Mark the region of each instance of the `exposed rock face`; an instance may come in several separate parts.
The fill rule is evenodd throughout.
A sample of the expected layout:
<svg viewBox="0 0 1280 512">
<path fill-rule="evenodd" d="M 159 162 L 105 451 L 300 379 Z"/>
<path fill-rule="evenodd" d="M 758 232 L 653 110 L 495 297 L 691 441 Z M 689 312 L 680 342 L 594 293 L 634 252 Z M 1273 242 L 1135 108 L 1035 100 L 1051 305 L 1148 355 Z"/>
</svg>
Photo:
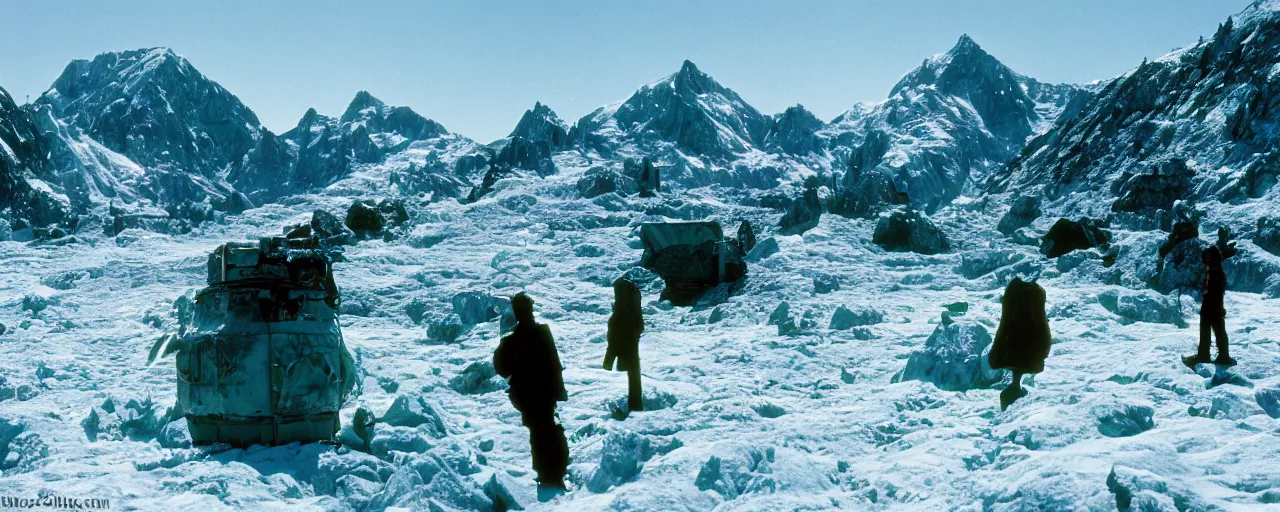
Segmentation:
<svg viewBox="0 0 1280 512">
<path fill-rule="evenodd" d="M 550 143 L 526 138 L 522 136 L 511 136 L 493 160 L 493 164 L 498 166 L 531 170 L 544 177 L 556 173 L 556 168 L 552 158 L 553 148 Z"/>
<path fill-rule="evenodd" d="M 873 234 L 872 242 L 891 251 L 909 251 L 924 254 L 935 254 L 950 251 L 950 242 L 942 230 L 918 211 L 910 209 L 901 209 L 880 218 Z"/>
<path fill-rule="evenodd" d="M 646 223 L 641 225 L 640 236 L 645 249 L 640 265 L 660 275 L 666 284 L 662 295 L 675 303 L 687 303 L 696 299 L 709 288 L 719 284 L 738 280 L 746 275 L 747 268 L 738 244 L 725 238 L 719 224 L 714 222 L 680 222 L 676 223 Z"/>
<path fill-rule="evenodd" d="M 472 188 L 467 197 L 467 202 L 474 202 L 479 200 L 492 191 L 494 186 L 499 180 L 517 175 L 517 171 L 507 167 L 491 165 L 484 174 L 480 184 Z"/>
<path fill-rule="evenodd" d="M 6 91 L 0 88 L 0 212 L 10 208 L 8 221 L 25 225 L 46 226 L 63 222 L 71 213 L 71 201 L 51 187 L 61 188 L 61 183 L 51 173 L 44 159 L 48 150 L 38 128 L 29 116 L 28 112 L 18 107 Z"/>
<path fill-rule="evenodd" d="M 820 151 L 822 143 L 815 133 L 826 125 L 812 113 L 799 104 L 786 109 L 783 113 L 774 116 L 772 124 L 768 133 L 764 139 L 764 145 L 766 149 L 794 155 L 805 155 Z"/>
<path fill-rule="evenodd" d="M 1040 198 L 1037 196 L 1022 196 L 1015 199 L 1010 209 L 1000 220 L 997 226 L 998 231 L 1006 235 L 1011 235 L 1017 230 L 1030 225 L 1036 219 L 1040 216 Z"/>
<path fill-rule="evenodd" d="M 1042 238 L 1040 250 L 1047 258 L 1055 258 L 1076 250 L 1083 250 L 1097 247 L 1105 249 L 1110 245 L 1110 233 L 1104 229 L 1104 221 L 1085 217 L 1076 222 L 1061 217 Z"/>
<path fill-rule="evenodd" d="M 1112 191 L 1117 197 L 1111 209 L 1118 212 L 1124 211 L 1151 214 L 1163 210 L 1167 211 L 1173 208 L 1175 202 L 1184 197 L 1190 190 L 1194 172 L 1188 168 L 1185 159 L 1172 159 L 1154 164 L 1145 173 L 1135 174 L 1127 172 L 1112 185 Z"/>
<path fill-rule="evenodd" d="M 1280 256 L 1280 218 L 1264 216 L 1259 218 L 1257 222 L 1257 227 L 1253 239 L 1254 244 L 1274 255 Z"/>
<path fill-rule="evenodd" d="M 822 211 L 822 205 L 818 195 L 816 180 L 810 180 L 806 185 L 802 197 L 790 201 L 780 223 L 780 233 L 787 235 L 797 235 L 816 227 L 819 222 Z"/>
<path fill-rule="evenodd" d="M 1263 2 L 1252 5 L 1237 20 L 1227 19 L 1211 38 L 1143 64 L 1098 88 L 1096 95 L 1084 100 L 1077 115 L 1058 122 L 1053 129 L 1031 141 L 1008 167 L 993 174 L 989 185 L 993 190 L 1018 189 L 1042 190 L 1049 198 L 1065 197 L 1072 192 L 1087 201 L 1091 192 L 1125 189 L 1117 208 L 1153 207 L 1175 196 L 1222 199 L 1260 197 L 1275 184 L 1280 173 L 1280 152 L 1276 152 L 1269 128 L 1280 114 L 1280 87 L 1269 77 L 1280 60 L 1280 14 L 1274 4 Z M 1164 169 L 1165 164 L 1184 159 L 1190 169 Z M 1143 178 L 1127 173 L 1135 169 L 1150 169 Z M 1230 175 L 1217 173 L 1223 167 L 1241 171 Z"/>
<path fill-rule="evenodd" d="M 648 157 L 644 157 L 639 163 L 629 160 L 624 162 L 624 173 L 634 181 L 638 187 L 640 197 L 653 197 L 661 190 L 660 169 L 652 164 Z"/>
<path fill-rule="evenodd" d="M 346 226 L 359 237 L 366 238 L 380 234 L 386 224 L 386 219 L 370 200 L 355 200 L 349 208 L 346 215 L 345 222 Z"/>
<path fill-rule="evenodd" d="M 521 137 L 528 140 L 546 144 L 555 149 L 560 149 L 568 146 L 569 141 L 567 124 L 556 115 L 549 107 L 537 102 L 533 108 L 525 112 L 510 136 L 515 137 Z"/>
</svg>

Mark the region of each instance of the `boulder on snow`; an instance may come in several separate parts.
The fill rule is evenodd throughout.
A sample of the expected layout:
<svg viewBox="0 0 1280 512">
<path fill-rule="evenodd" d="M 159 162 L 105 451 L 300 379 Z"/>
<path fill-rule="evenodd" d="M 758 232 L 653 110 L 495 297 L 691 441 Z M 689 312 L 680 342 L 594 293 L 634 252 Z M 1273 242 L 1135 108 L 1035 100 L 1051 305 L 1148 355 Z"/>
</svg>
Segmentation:
<svg viewBox="0 0 1280 512">
<path fill-rule="evenodd" d="M 1110 233 L 1104 229 L 1106 225 L 1104 221 L 1083 217 L 1078 222 L 1063 218 L 1058 219 L 1042 239 L 1040 249 L 1047 258 L 1056 258 L 1075 250 L 1083 250 L 1097 247 L 1103 250 L 1108 249 L 1110 242 Z"/>
<path fill-rule="evenodd" d="M 813 277 L 814 294 L 825 294 L 840 290 L 840 282 L 837 276 L 829 274 L 818 274 Z"/>
<path fill-rule="evenodd" d="M 345 223 L 348 228 L 362 238 L 368 238 L 380 234 L 386 225 L 386 220 L 381 212 L 377 209 L 372 201 L 366 200 L 355 200 L 349 208 L 345 218 Z"/>
<path fill-rule="evenodd" d="M 420 396 L 399 395 L 379 421 L 391 426 L 415 428 L 424 425 L 433 438 L 443 438 L 448 434 L 444 423 L 437 411 Z"/>
<path fill-rule="evenodd" d="M 767 258 L 777 253 L 780 249 L 775 237 L 768 237 L 758 243 L 747 253 L 744 259 L 749 262 L 758 262 Z"/>
<path fill-rule="evenodd" d="M 483 487 L 484 493 L 494 502 L 495 510 L 504 511 L 517 511 L 530 509 L 538 503 L 536 494 L 532 488 L 517 481 L 503 471 L 495 471 Z"/>
<path fill-rule="evenodd" d="M 829 325 L 829 329 L 836 330 L 846 330 L 855 327 L 871 325 L 884 322 L 884 313 L 871 307 L 859 306 L 853 309 L 842 305 L 837 309 L 833 315 Z"/>
<path fill-rule="evenodd" d="M 1009 211 L 1002 216 L 998 223 L 997 228 L 1000 233 L 1007 235 L 1011 235 L 1018 230 L 1028 226 L 1038 218 L 1040 214 L 1040 196 L 1023 196 L 1015 199 Z"/>
<path fill-rule="evenodd" d="M 409 221 L 410 217 L 408 213 L 404 199 L 397 199 L 385 198 L 378 202 L 377 208 L 385 220 L 387 227 L 399 227 Z"/>
<path fill-rule="evenodd" d="M 486 293 L 474 291 L 456 293 L 451 300 L 453 310 L 463 324 L 472 325 L 487 322 L 508 315 L 513 316 L 509 299 L 493 296 Z"/>
<path fill-rule="evenodd" d="M 1136 322 L 1163 323 L 1175 325 L 1184 328 L 1188 326 L 1183 318 L 1179 301 L 1176 296 L 1165 296 L 1149 290 L 1136 291 L 1111 289 L 1101 293 L 1098 297 L 1099 304 L 1112 313 L 1120 316 L 1122 325 Z"/>
<path fill-rule="evenodd" d="M 464 324 L 456 313 L 447 315 L 436 315 L 427 320 L 427 328 L 426 332 L 429 341 L 436 343 L 452 343 L 468 330 L 468 325 Z M 501 324 L 499 329 L 505 332 L 507 328 Z M 506 324 L 504 316 L 503 324 Z"/>
<path fill-rule="evenodd" d="M 1270 417 L 1280 419 L 1280 387 L 1273 386 L 1268 388 L 1260 389 L 1255 392 L 1255 399 L 1258 404 L 1266 413 Z"/>
<path fill-rule="evenodd" d="M 897 381 L 916 380 L 932 382 L 940 389 L 952 391 L 962 391 L 989 387 L 1002 379 L 1002 373 L 989 367 L 985 352 L 992 344 L 992 337 L 986 328 L 977 323 L 965 321 L 938 325 L 926 341 L 924 347 L 912 353 Z"/>
<path fill-rule="evenodd" d="M 950 243 L 943 231 L 921 213 L 913 209 L 899 209 L 886 216 L 881 216 L 874 230 L 872 242 L 891 251 L 909 251 L 929 255 L 945 252 L 950 249 Z"/>
<path fill-rule="evenodd" d="M 462 372 L 450 379 L 449 384 L 450 388 L 462 394 L 479 394 L 495 390 L 500 387 L 495 381 L 496 372 L 491 361 L 476 361 L 466 367 Z"/>
<path fill-rule="evenodd" d="M 1191 181 L 1195 176 L 1195 171 L 1187 166 L 1185 159 L 1174 158 L 1162 161 L 1139 173 L 1127 171 L 1113 182 L 1113 192 L 1116 198 L 1112 205 L 1112 212 L 1134 212 L 1148 214 L 1161 210 L 1168 211 L 1172 209 L 1177 201 L 1191 191 Z"/>
<path fill-rule="evenodd" d="M 1254 244 L 1266 251 L 1274 255 L 1280 256 L 1280 218 L 1268 216 L 1263 216 L 1258 219 L 1257 226 L 1253 239 Z"/>
<path fill-rule="evenodd" d="M 318 209 L 313 212 L 310 223 L 285 228 L 285 238 L 307 238 L 314 235 L 324 244 L 330 246 L 338 246 L 348 244 L 354 241 L 356 237 L 355 233 L 349 229 L 334 215 L 322 209 Z"/>
<path fill-rule="evenodd" d="M 631 177 L 603 167 L 593 167 L 585 172 L 582 178 L 577 180 L 576 187 L 582 197 L 588 199 L 613 192 L 623 196 L 634 194 L 639 190 L 637 182 Z"/>
<path fill-rule="evenodd" d="M 720 284 L 739 280 L 746 276 L 747 268 L 738 244 L 725 238 L 719 224 L 715 222 L 642 223 L 640 233 L 644 249 L 640 265 L 660 275 L 665 283 L 662 297 L 682 304 L 694 302 L 708 289 Z"/>
</svg>

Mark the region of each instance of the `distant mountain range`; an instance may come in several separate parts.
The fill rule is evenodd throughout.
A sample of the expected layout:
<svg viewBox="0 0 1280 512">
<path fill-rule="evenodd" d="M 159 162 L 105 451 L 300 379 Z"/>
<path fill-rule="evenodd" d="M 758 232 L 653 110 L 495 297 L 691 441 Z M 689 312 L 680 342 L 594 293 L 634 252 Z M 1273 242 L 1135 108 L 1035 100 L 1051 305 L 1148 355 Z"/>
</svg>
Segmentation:
<svg viewBox="0 0 1280 512">
<path fill-rule="evenodd" d="M 1143 215 L 1171 209 L 1173 200 L 1191 197 L 1242 200 L 1261 198 L 1273 187 L 1280 172 L 1276 130 L 1280 20 L 1275 3 L 1258 3 L 1223 24 L 1212 37 L 1141 65 L 1117 78 L 1095 85 L 1049 84 L 1015 73 L 965 35 L 951 48 L 908 72 L 880 103 L 858 105 L 826 123 L 798 104 L 777 115 L 763 114 L 687 60 L 673 75 L 642 87 L 624 101 L 600 108 L 569 125 L 541 102 L 525 113 L 508 137 L 485 145 L 468 139 L 405 107 L 389 106 L 362 90 L 336 119 L 308 109 L 293 129 L 278 135 L 263 127 L 252 109 L 166 47 L 110 53 L 70 63 L 48 91 L 30 104 L 19 106 L 0 89 L 0 218 L 14 230 L 30 227 L 75 227 L 82 217 L 133 215 L 197 222 L 214 211 L 237 212 L 294 194 L 322 190 L 369 167 L 394 166 L 400 192 L 475 199 L 489 186 L 512 175 L 549 176 L 566 164 L 626 174 L 630 162 L 647 158 L 661 170 L 664 184 L 677 188 L 711 187 L 729 197 L 782 193 L 796 196 L 804 179 L 817 177 L 828 212 L 868 218 L 903 200 L 929 213 L 962 195 L 1041 196 L 1052 205 Z"/>
</svg>

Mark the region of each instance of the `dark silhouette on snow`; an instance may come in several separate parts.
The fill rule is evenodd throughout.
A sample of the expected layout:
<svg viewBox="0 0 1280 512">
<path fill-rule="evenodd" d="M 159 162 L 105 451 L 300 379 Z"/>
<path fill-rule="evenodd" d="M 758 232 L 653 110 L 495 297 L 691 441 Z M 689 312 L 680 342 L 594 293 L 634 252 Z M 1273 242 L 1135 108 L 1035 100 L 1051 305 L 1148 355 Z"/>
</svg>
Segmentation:
<svg viewBox="0 0 1280 512">
<path fill-rule="evenodd" d="M 569 460 L 564 430 L 556 421 L 556 402 L 568 400 L 562 377 L 562 368 L 554 340 L 548 326 L 535 322 L 533 312 L 533 300 L 523 292 L 512 297 L 511 304 L 517 323 L 512 332 L 502 339 L 494 355 L 494 367 L 497 374 L 509 380 L 509 399 L 522 416 L 522 422 L 530 431 L 532 463 L 540 486 L 564 489 L 563 479 Z"/>
<path fill-rule="evenodd" d="M 1226 277 L 1221 265 L 1223 254 L 1218 246 L 1210 246 L 1203 251 L 1202 258 L 1206 267 L 1206 278 L 1200 317 L 1200 339 L 1197 353 L 1193 356 L 1184 357 L 1183 360 L 1186 365 L 1194 370 L 1196 365 L 1209 362 L 1210 340 L 1211 336 L 1216 340 L 1218 356 L 1211 362 L 1224 366 L 1232 366 L 1237 363 L 1229 354 L 1227 333 L 1225 327 L 1225 313 L 1224 299 L 1226 288 Z"/>
<path fill-rule="evenodd" d="M 1027 393 L 1021 387 L 1021 379 L 1024 374 L 1035 374 L 1043 371 L 1045 361 L 1050 351 L 1051 335 L 1045 310 L 1045 290 L 1034 282 L 1025 282 L 1016 277 L 1006 288 L 1002 300 L 1002 316 L 988 358 L 991 367 L 997 369 L 1010 369 L 1013 373 L 1012 383 L 1000 394 L 1002 410 Z"/>
<path fill-rule="evenodd" d="M 613 313 L 608 322 L 607 347 L 603 367 L 607 370 L 613 370 L 617 360 L 617 371 L 628 371 L 628 407 L 630 411 L 643 411 L 639 350 L 639 341 L 644 328 L 641 307 L 641 292 L 635 284 L 628 280 L 620 278 L 614 282 L 615 298 L 613 308 Z"/>
</svg>

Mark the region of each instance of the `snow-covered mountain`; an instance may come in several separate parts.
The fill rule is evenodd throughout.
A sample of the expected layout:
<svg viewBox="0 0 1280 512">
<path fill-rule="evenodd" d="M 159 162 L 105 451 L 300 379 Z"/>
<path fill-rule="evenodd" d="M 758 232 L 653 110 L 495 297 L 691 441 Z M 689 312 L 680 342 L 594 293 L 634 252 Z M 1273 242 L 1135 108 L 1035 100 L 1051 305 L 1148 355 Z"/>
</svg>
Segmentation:
<svg viewBox="0 0 1280 512">
<path fill-rule="evenodd" d="M 57 183 L 51 167 L 44 157 L 48 150 L 38 128 L 30 117 L 28 110 L 18 107 L 7 92 L 0 87 L 0 212 L 8 212 L 0 215 L 0 222 L 17 224 L 20 229 L 32 224 L 41 226 L 65 221 L 70 214 L 70 200 L 50 187 L 49 182 Z M 14 226 L 7 226 L 6 232 Z"/>
<path fill-rule="evenodd" d="M 586 149 L 607 157 L 626 151 L 630 147 L 652 151 L 662 149 L 665 144 L 672 144 L 676 150 L 689 154 L 719 159 L 729 159 L 762 143 L 771 125 L 770 119 L 745 102 L 737 93 L 723 86 L 686 59 L 679 72 L 641 88 L 624 102 L 600 108 L 579 120 L 570 136 Z"/>
<path fill-rule="evenodd" d="M 362 91 L 339 116 L 309 110 L 294 128 L 277 135 L 262 127 L 236 99 L 167 49 L 121 52 L 74 63 L 45 98 L 19 107 L 0 90 L 0 498 L 53 494 L 109 498 L 116 509 L 381 511 L 388 510 L 944 510 L 998 512 L 1041 510 L 1277 511 L 1280 398 L 1280 205 L 1275 196 L 1275 7 L 1260 3 L 1204 41 L 1098 85 L 1049 85 L 1013 72 L 967 38 L 906 74 L 884 102 L 858 105 L 827 124 L 799 105 L 769 117 L 692 65 L 570 125 L 540 102 L 527 111 L 507 137 L 484 145 Z M 355 356 L 359 395 L 341 408 L 339 442 L 269 447 L 194 446 L 174 393 L 179 375 L 171 358 L 149 361 L 148 350 L 180 333 L 196 290 L 207 284 L 208 253 L 220 244 L 293 231 L 303 225 L 333 232 L 342 335 Z M 530 465 L 529 436 L 492 366 L 505 296 L 528 291 L 555 337 L 569 398 L 558 409 L 571 455 L 567 493 L 539 502 Z M 639 224 L 663 220 L 717 221 L 745 253 L 747 279 L 712 289 L 689 308 L 661 299 L 663 279 L 638 265 L 645 251 Z M 1193 199 L 1177 209 L 1211 233 L 1219 226 L 1250 230 L 1228 262 L 1227 325 L 1238 367 L 1188 370 L 1178 360 L 1196 347 L 1201 238 L 1185 221 L 1170 233 L 1156 220 L 1176 199 Z M 1017 276 L 1043 285 L 1053 346 L 1042 372 L 1024 380 L 1028 394 L 1002 411 L 999 392 L 1009 373 L 989 367 L 986 355 L 1003 313 L 1002 288 Z M 643 411 L 625 412 L 627 376 L 602 369 L 615 278 L 626 275 L 643 291 Z M 1050 258 L 1040 250 L 1042 238 L 1094 246 Z M 340 226 L 344 211 L 364 212 L 360 237 Z M 352 427 L 358 417 L 374 422 L 367 432 Z M 379 211 L 394 228 L 375 230 Z"/>
<path fill-rule="evenodd" d="M 874 216 L 903 192 L 914 206 L 931 211 L 959 196 L 972 179 L 1006 163 L 1025 143 L 1028 137 L 1051 124 L 1083 90 L 1073 86 L 1045 84 L 1018 74 L 979 47 L 969 36 L 963 35 L 951 50 L 926 60 L 894 85 L 887 100 L 873 105 L 859 105 L 838 117 L 819 134 L 829 141 L 838 164 L 846 164 L 844 175 L 833 184 L 834 194 L 828 205 L 833 212 L 853 216 Z"/>
<path fill-rule="evenodd" d="M 1280 118 L 1280 86 L 1276 86 L 1280 51 L 1280 14 L 1275 3 L 1261 2 L 1221 24 L 1213 36 L 1143 64 L 1098 87 L 1097 92 L 1079 105 L 1077 114 L 1060 119 L 1052 129 L 1032 140 L 1007 168 L 991 175 L 990 190 L 1042 194 L 1064 209 L 1082 208 L 1101 217 L 1113 212 L 1147 215 L 1170 211 L 1176 199 L 1236 201 L 1262 197 L 1270 191 L 1280 175 L 1280 155 L 1275 126 Z"/>
</svg>

